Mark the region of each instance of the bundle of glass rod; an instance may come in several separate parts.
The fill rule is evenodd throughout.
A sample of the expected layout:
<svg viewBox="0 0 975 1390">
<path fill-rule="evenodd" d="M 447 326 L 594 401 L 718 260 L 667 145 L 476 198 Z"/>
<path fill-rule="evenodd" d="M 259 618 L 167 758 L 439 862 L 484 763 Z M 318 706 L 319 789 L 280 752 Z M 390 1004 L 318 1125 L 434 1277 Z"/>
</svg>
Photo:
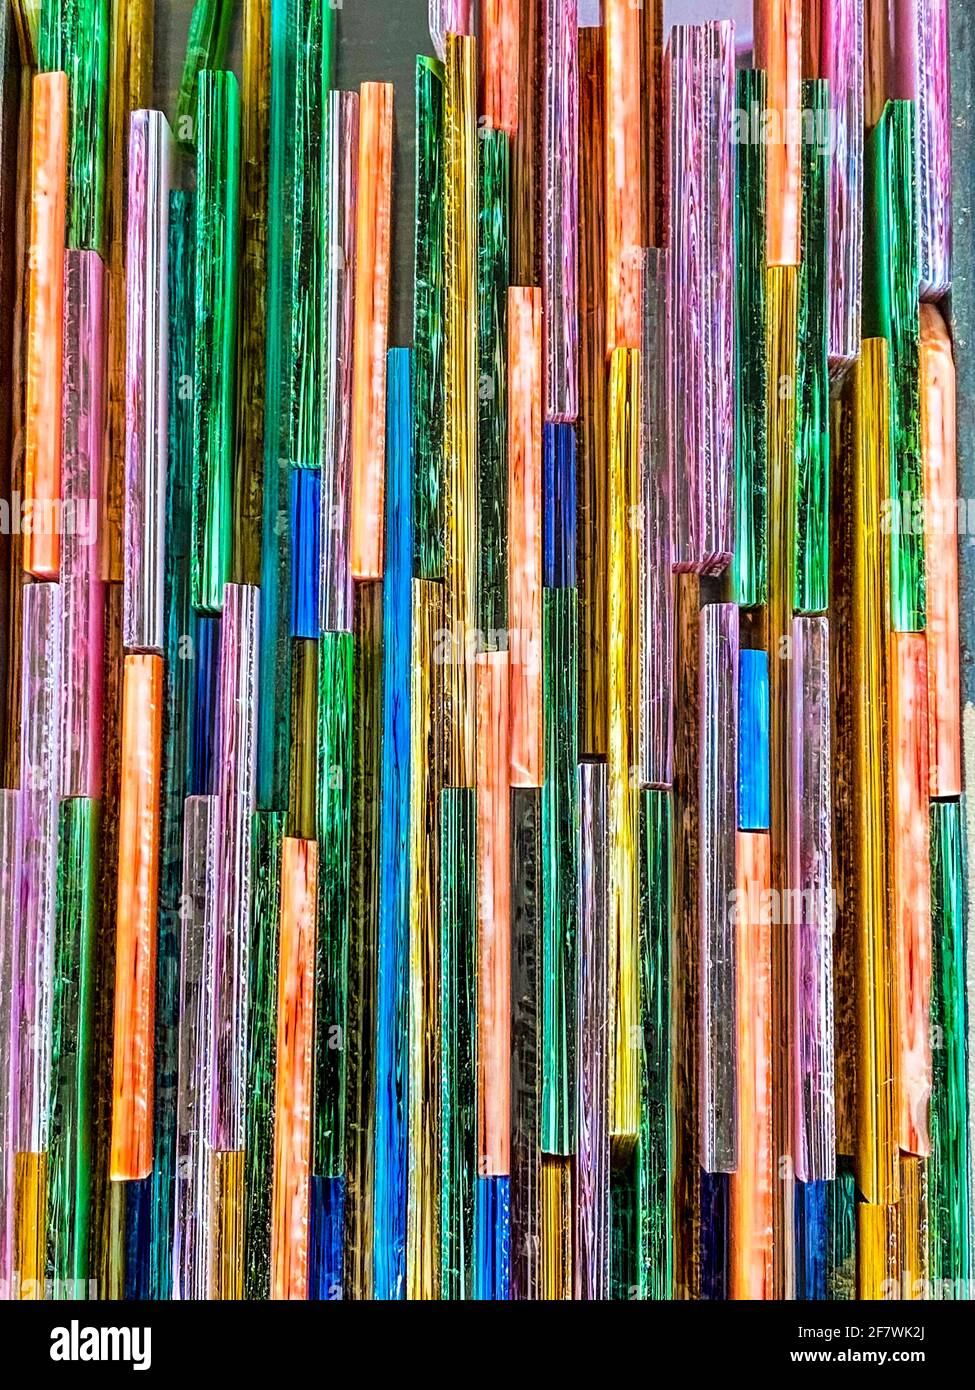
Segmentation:
<svg viewBox="0 0 975 1390">
<path fill-rule="evenodd" d="M 975 988 L 966 936 L 973 832 L 963 799 L 975 649 L 973 560 L 957 538 L 975 471 L 975 367 L 957 347 L 975 334 L 971 201 L 956 161 L 974 159 L 975 53 L 947 0 L 756 0 L 754 33 L 653 0 L 409 0 L 407 67 L 323 0 L 195 0 L 157 35 L 150 0 L 0 0 L 0 1282 L 6 1298 L 500 1300 L 962 1298 L 972 1287 L 970 1020 Z M 186 52 L 160 53 L 182 23 Z"/>
</svg>

